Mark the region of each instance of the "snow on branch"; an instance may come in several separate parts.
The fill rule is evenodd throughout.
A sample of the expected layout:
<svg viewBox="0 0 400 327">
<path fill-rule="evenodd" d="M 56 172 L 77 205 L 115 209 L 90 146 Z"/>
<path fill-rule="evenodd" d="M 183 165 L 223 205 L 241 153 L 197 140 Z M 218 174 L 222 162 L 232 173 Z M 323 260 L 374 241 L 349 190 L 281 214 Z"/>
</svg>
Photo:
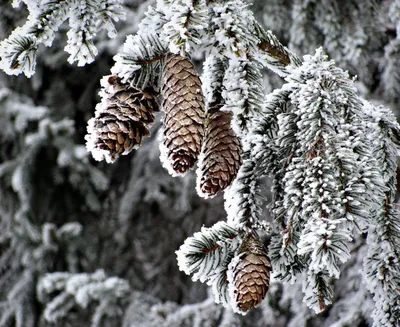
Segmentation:
<svg viewBox="0 0 400 327">
<path fill-rule="evenodd" d="M 295 69 L 285 78 L 288 82 L 281 90 L 277 90 L 268 97 L 264 108 L 264 117 L 256 120 L 255 127 L 245 140 L 245 147 L 253 149 L 242 168 L 253 166 L 252 170 L 262 170 L 258 175 L 271 174 L 275 175 L 275 198 L 273 210 L 278 224 L 283 227 L 278 236 L 273 237 L 270 248 L 275 277 L 290 281 L 307 266 L 308 270 L 308 278 L 304 285 L 305 301 L 317 312 L 322 310 L 331 302 L 332 292 L 329 279 L 340 275 L 340 264 L 346 262 L 350 256 L 349 244 L 352 240 L 354 231 L 366 232 L 371 218 L 370 213 L 377 209 L 377 201 L 373 199 L 375 194 L 382 194 L 387 188 L 378 177 L 380 169 L 375 160 L 370 135 L 367 131 L 370 126 L 364 122 L 367 116 L 363 103 L 358 97 L 355 89 L 347 74 L 337 67 L 323 55 L 322 50 L 318 50 L 315 56 L 306 56 L 302 65 Z M 251 203 L 257 203 L 247 195 L 242 198 Z M 249 173 L 249 178 L 254 179 L 253 187 L 257 173 Z M 231 216 L 236 219 L 240 216 L 239 212 Z M 393 152 L 388 157 L 394 158 Z M 236 194 L 242 192 L 236 189 Z"/>
<path fill-rule="evenodd" d="M 26 35 L 21 28 L 17 28 L 10 36 L 9 38 L 1 42 L 0 43 L 0 68 L 4 70 L 8 74 L 13 75 L 11 74 L 17 75 L 23 72 L 29 77 L 33 75 L 35 71 L 37 46 L 38 46 L 37 38 L 33 35 Z"/>
<path fill-rule="evenodd" d="M 397 204 L 393 203 L 395 201 L 396 187 L 397 162 L 396 157 L 399 151 L 400 139 L 400 128 L 393 115 L 389 110 L 382 107 L 376 107 L 365 101 L 364 108 L 366 114 L 369 118 L 369 126 L 373 132 L 370 137 L 373 143 L 375 156 L 380 169 L 380 177 L 386 187 L 381 193 L 374 196 L 377 207 L 373 213 L 369 228 L 367 241 L 368 253 L 364 261 L 363 275 L 368 289 L 373 294 L 373 298 L 376 303 L 372 316 L 374 321 L 374 326 L 393 326 L 400 318 L 400 294 L 399 290 L 400 280 L 400 253 L 399 249 L 400 239 L 400 212 Z"/>
<path fill-rule="evenodd" d="M 118 309 L 122 302 L 127 299 L 131 292 L 128 282 L 122 279 L 115 277 L 111 277 L 107 278 L 103 270 L 99 270 L 91 274 L 84 273 L 80 274 L 73 274 L 65 272 L 60 272 L 50 273 L 44 276 L 39 282 L 37 288 L 38 297 L 41 302 L 47 302 L 47 297 L 54 297 L 46 306 L 44 312 L 44 318 L 49 322 L 55 323 L 68 315 L 73 308 L 77 305 L 82 308 L 87 308 L 92 302 L 98 302 L 97 308 L 103 308 L 101 314 L 102 318 L 107 317 L 114 317 L 121 314 L 121 310 Z M 96 319 L 101 321 L 100 316 Z"/>
<path fill-rule="evenodd" d="M 241 231 L 248 231 L 254 229 L 265 230 L 268 226 L 261 224 L 262 203 L 260 193 L 260 187 L 254 163 L 250 157 L 249 149 L 244 148 L 243 162 L 236 179 L 231 187 L 226 192 L 224 196 L 225 200 L 225 208 L 227 215 L 228 223 Z"/>
<path fill-rule="evenodd" d="M 248 8 L 248 4 L 241 0 L 230 0 L 228 1 L 217 1 L 209 4 L 210 16 L 210 22 L 209 35 L 211 47 L 210 48 L 211 52 L 216 52 L 229 58 L 242 58 L 246 56 L 248 51 L 256 46 L 257 39 L 254 35 L 252 25 L 248 23 L 254 20 L 253 14 Z"/>
<path fill-rule="evenodd" d="M 243 162 L 237 176 L 232 185 L 225 194 L 225 206 L 228 216 L 228 223 L 240 230 L 263 229 L 267 226 L 261 226 L 260 221 L 262 209 L 262 203 L 260 199 L 259 178 L 258 169 L 256 169 L 257 164 L 251 156 L 251 138 L 246 136 L 251 128 L 251 122 L 262 114 L 263 110 L 263 96 L 262 77 L 259 66 L 255 63 L 245 59 L 241 60 L 231 58 L 228 62 L 228 67 L 225 72 L 224 78 L 222 83 L 224 103 L 222 110 L 228 110 L 233 112 L 234 116 L 232 123 L 232 128 L 238 136 L 242 138 L 243 148 Z"/>
<path fill-rule="evenodd" d="M 187 238 L 184 243 L 176 253 L 178 262 L 179 269 L 189 275 L 193 274 L 192 279 L 195 281 L 205 282 L 212 287 L 216 302 L 219 303 L 227 304 L 227 289 L 226 274 L 228 266 L 234 255 L 239 245 L 238 238 L 238 232 L 226 223 L 221 221 L 210 228 L 202 227 L 201 231 L 196 233 L 191 237 Z"/>
<path fill-rule="evenodd" d="M 149 6 L 144 18 L 139 25 L 138 31 L 136 35 L 129 35 L 124 43 L 122 52 L 114 56 L 115 64 L 111 71 L 114 75 L 118 75 L 122 80 L 122 82 L 132 81 L 134 84 L 139 85 L 143 88 L 149 83 L 156 83 L 157 74 L 163 59 L 166 58 L 168 51 L 168 43 L 162 29 L 166 21 L 164 13 L 160 9 Z"/>
<path fill-rule="evenodd" d="M 236 134 L 241 137 L 248 132 L 251 119 L 261 113 L 263 102 L 263 90 L 262 77 L 259 65 L 246 59 L 240 60 L 234 58 L 229 60 L 227 69 L 224 77 L 223 84 L 224 90 L 222 94 L 225 101 L 225 103 L 222 109 L 232 111 L 234 115 L 232 126 Z"/>
<path fill-rule="evenodd" d="M 252 12 L 248 9 L 248 5 L 244 2 L 240 0 L 233 0 L 231 1 L 213 1 L 209 3 L 210 11 L 210 27 L 208 32 L 210 40 L 210 48 L 211 52 L 217 52 L 229 58 L 251 58 L 283 77 L 290 73 L 289 65 L 295 67 L 301 65 L 301 60 L 294 54 L 281 44 L 271 31 L 265 31 L 260 24 L 256 21 Z"/>
<path fill-rule="evenodd" d="M 168 42 L 169 42 L 169 49 L 172 53 L 184 55 L 186 53 L 193 51 L 195 46 L 201 44 L 203 38 L 201 34 L 207 28 L 208 22 L 206 0 L 181 0 L 177 1 L 165 0 L 159 0 L 158 8 L 163 8 L 165 17 L 168 22 L 164 25 L 163 29 Z M 174 10 L 170 10 L 170 5 L 173 5 Z"/>
<path fill-rule="evenodd" d="M 67 45 L 64 49 L 70 54 L 69 63 L 78 62 L 79 67 L 92 62 L 97 54 L 97 50 L 94 44 L 94 39 L 99 30 L 103 29 L 107 29 L 111 38 L 116 35 L 113 21 L 117 21 L 124 18 L 125 16 L 121 9 L 121 0 L 104 0 L 100 1 L 88 0 L 72 0 L 54 1 L 48 0 L 35 3 L 34 5 L 29 1 L 25 1 L 30 12 L 27 21 L 24 26 L 18 28 L 12 33 L 10 37 L 0 42 L 0 68 L 4 70 L 7 74 L 18 75 L 23 72 L 27 77 L 32 76 L 35 70 L 36 54 L 39 45 L 51 46 L 59 28 L 65 21 L 69 20 L 70 29 L 67 34 L 68 38 Z"/>
<path fill-rule="evenodd" d="M 308 274 L 307 279 L 303 284 L 303 291 L 305 295 L 303 301 L 311 308 L 317 313 L 325 311 L 327 306 L 332 303 L 333 294 L 333 290 L 332 286 L 328 277 L 329 273 L 320 271 L 318 274 L 310 273 Z"/>
<path fill-rule="evenodd" d="M 265 31 L 260 24 L 256 21 L 254 21 L 254 30 L 259 40 L 257 45 L 258 51 L 255 55 L 256 59 L 274 72 L 283 77 L 287 76 L 290 72 L 289 66 L 297 67 L 301 65 L 301 59 L 294 54 L 281 44 L 274 34 L 270 31 Z"/>
<path fill-rule="evenodd" d="M 195 51 L 201 43 L 210 50 L 231 58 L 244 58 L 250 56 L 284 77 L 288 74 L 287 66 L 299 66 L 300 60 L 283 46 L 270 31 L 266 32 L 256 21 L 247 4 L 240 0 L 214 1 L 208 3 L 204 0 L 182 0 L 178 3 L 174 2 L 174 10 L 170 10 L 171 4 L 168 0 L 158 0 L 155 9 L 150 6 L 146 17 L 139 27 L 139 32 L 135 37 L 129 36 L 122 52 L 115 58 L 117 62 L 113 72 L 121 77 L 124 82 L 133 77 L 133 72 L 143 67 L 141 80 L 153 72 L 149 64 L 163 59 L 167 49 L 175 53 L 189 53 Z M 54 1 L 46 0 L 36 4 L 26 1 L 22 1 L 27 5 L 29 12 L 27 23 L 13 32 L 9 38 L 0 43 L 1 68 L 8 74 L 18 75 L 23 72 L 29 77 L 35 72 L 36 53 L 39 45 L 51 46 L 58 30 L 64 22 L 69 21 L 68 41 L 65 50 L 70 54 L 69 63 L 77 62 L 79 66 L 92 62 L 97 54 L 94 38 L 101 29 L 107 29 L 109 37 L 113 37 L 117 34 L 113 23 L 125 18 L 125 14 L 122 10 L 122 0 L 72 0 Z M 20 2 L 13 2 L 16 7 Z"/>
<path fill-rule="evenodd" d="M 222 97 L 223 85 L 223 81 L 225 74 L 227 68 L 228 62 L 226 58 L 222 56 L 217 56 L 209 55 L 204 62 L 203 67 L 203 74 L 201 78 L 203 83 L 202 87 L 204 91 L 205 101 L 208 106 L 208 110 L 215 107 L 222 107 L 224 103 L 224 99 Z"/>
<path fill-rule="evenodd" d="M 400 211 L 396 204 L 391 205 L 386 205 L 383 211 L 372 225 L 369 230 L 367 242 L 368 246 L 368 252 L 367 256 L 364 260 L 364 266 L 363 270 L 364 276 L 364 280 L 369 291 L 373 294 L 373 298 L 376 303 L 374 312 L 372 314 L 374 322 L 374 326 L 393 326 L 400 318 L 400 269 L 399 265 L 400 259 L 400 253 L 399 249 L 400 239 Z"/>
</svg>

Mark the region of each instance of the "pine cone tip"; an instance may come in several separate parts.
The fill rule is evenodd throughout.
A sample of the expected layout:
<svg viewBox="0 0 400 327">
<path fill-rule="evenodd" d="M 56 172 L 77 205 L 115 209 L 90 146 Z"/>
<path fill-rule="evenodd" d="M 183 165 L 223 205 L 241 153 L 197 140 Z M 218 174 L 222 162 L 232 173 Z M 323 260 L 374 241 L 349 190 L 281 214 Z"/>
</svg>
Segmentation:
<svg viewBox="0 0 400 327">
<path fill-rule="evenodd" d="M 196 160 L 192 157 L 188 155 L 177 152 L 172 154 L 162 141 L 159 146 L 160 150 L 160 160 L 163 166 L 168 172 L 172 177 L 181 177 L 185 175 L 188 171 L 194 167 Z"/>
</svg>

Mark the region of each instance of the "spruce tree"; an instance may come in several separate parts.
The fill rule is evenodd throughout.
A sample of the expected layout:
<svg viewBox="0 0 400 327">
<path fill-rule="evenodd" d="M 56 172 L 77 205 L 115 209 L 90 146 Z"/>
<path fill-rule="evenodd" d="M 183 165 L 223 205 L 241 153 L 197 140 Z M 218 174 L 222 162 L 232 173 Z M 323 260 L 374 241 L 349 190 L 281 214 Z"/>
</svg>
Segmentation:
<svg viewBox="0 0 400 327">
<path fill-rule="evenodd" d="M 14 0 L 11 5 L 27 11 L 27 19 L 11 10 L 10 3 L 0 4 L 0 21 L 4 31 L 0 45 L 0 68 L 8 75 L 26 75 L 17 77 L 1 76 L 0 226 L 0 325 L 33 326 L 246 326 L 398 326 L 400 319 L 400 216 L 397 200 L 397 156 L 400 145 L 400 128 L 390 108 L 395 109 L 400 95 L 398 53 L 400 34 L 400 5 L 398 1 L 316 1 L 305 0 L 258 2 L 252 7 L 244 0 L 159 0 L 155 1 L 89 0 L 38 1 Z M 178 269 L 210 287 L 208 291 L 199 284 L 192 284 Z M 93 94 L 100 78 L 100 101 Z M 108 59 L 115 54 L 113 67 Z"/>
</svg>

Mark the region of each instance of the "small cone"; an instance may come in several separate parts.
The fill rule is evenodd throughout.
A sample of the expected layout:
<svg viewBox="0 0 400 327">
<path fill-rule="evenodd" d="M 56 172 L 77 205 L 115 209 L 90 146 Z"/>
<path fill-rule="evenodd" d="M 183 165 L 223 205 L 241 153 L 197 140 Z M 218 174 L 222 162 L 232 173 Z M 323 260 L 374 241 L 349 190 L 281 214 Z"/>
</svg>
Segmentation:
<svg viewBox="0 0 400 327">
<path fill-rule="evenodd" d="M 199 194 L 206 198 L 212 197 L 226 189 L 233 181 L 236 177 L 242 162 L 241 158 L 242 150 L 241 144 L 239 139 L 234 132 L 231 126 L 232 113 L 220 111 L 208 112 L 205 127 L 205 139 L 203 149 L 203 156 L 198 173 L 200 174 L 199 179 L 199 186 L 200 190 Z"/>
<path fill-rule="evenodd" d="M 163 108 L 165 112 L 164 123 L 164 138 L 162 150 L 162 157 L 165 165 L 173 175 L 183 175 L 194 166 L 200 153 L 204 134 L 205 105 L 200 80 L 193 64 L 188 59 L 178 55 L 171 55 L 167 60 L 164 69 L 162 78 Z"/>
<path fill-rule="evenodd" d="M 259 305 L 265 297 L 269 288 L 271 266 L 270 261 L 265 250 L 258 237 L 252 234 L 249 234 L 244 238 L 243 243 L 238 253 L 239 260 L 232 269 L 233 275 L 233 280 L 232 282 L 234 298 L 238 307 L 242 312 L 246 312 L 251 309 Z"/>
<path fill-rule="evenodd" d="M 158 105 L 156 99 L 150 90 L 141 90 L 126 84 L 121 83 L 120 79 L 115 76 L 111 76 L 108 80 L 109 86 L 106 91 L 109 95 L 106 101 L 106 107 L 96 113 L 96 117 L 90 122 L 92 135 L 89 134 L 87 139 L 94 143 L 92 153 L 99 151 L 102 153 L 99 158 L 106 157 L 107 161 L 113 162 L 122 154 L 128 154 L 132 149 L 141 145 L 143 136 L 150 136 L 149 127 L 154 121 L 154 111 L 158 111 Z"/>
</svg>

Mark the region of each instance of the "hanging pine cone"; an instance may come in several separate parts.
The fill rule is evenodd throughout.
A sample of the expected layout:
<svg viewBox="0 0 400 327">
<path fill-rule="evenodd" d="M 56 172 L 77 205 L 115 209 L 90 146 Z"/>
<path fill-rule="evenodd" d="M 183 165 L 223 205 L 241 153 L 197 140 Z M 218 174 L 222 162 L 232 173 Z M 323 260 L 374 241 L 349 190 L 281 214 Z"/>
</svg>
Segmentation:
<svg viewBox="0 0 400 327">
<path fill-rule="evenodd" d="M 111 76 L 108 80 L 109 86 L 106 90 L 108 96 L 104 103 L 99 104 L 100 108 L 96 113 L 96 117 L 90 120 L 88 129 L 89 133 L 87 136 L 88 144 L 95 159 L 102 160 L 104 156 L 108 162 L 113 162 L 122 154 L 128 154 L 132 149 L 140 146 L 142 141 L 143 136 L 151 135 L 148 128 L 154 121 L 154 111 L 158 111 L 158 104 L 153 92 L 147 89 L 143 91 L 127 84 L 123 84 L 118 76 Z"/>
<path fill-rule="evenodd" d="M 230 285 L 233 289 L 233 296 L 240 311 L 245 312 L 259 305 L 265 297 L 269 287 L 271 264 L 266 252 L 258 236 L 249 233 L 244 239 L 238 253 L 237 257 L 232 260 L 233 266 L 231 268 L 233 280 L 230 280 Z"/>
<path fill-rule="evenodd" d="M 231 127 L 232 113 L 220 111 L 210 111 L 207 115 L 205 126 L 205 139 L 203 149 L 203 154 L 198 172 L 199 176 L 198 186 L 199 188 L 198 193 L 205 198 L 212 197 L 224 190 L 229 186 L 236 177 L 242 161 L 241 160 L 242 149 L 240 141 Z"/>
<path fill-rule="evenodd" d="M 164 123 L 164 140 L 161 148 L 162 154 L 161 158 L 165 167 L 174 175 L 183 175 L 194 166 L 200 153 L 204 134 L 204 127 L 205 111 L 204 98 L 201 87 L 201 83 L 194 66 L 190 60 L 178 55 L 171 55 L 167 60 L 164 69 L 162 79 L 163 107 L 165 112 Z"/>
</svg>

